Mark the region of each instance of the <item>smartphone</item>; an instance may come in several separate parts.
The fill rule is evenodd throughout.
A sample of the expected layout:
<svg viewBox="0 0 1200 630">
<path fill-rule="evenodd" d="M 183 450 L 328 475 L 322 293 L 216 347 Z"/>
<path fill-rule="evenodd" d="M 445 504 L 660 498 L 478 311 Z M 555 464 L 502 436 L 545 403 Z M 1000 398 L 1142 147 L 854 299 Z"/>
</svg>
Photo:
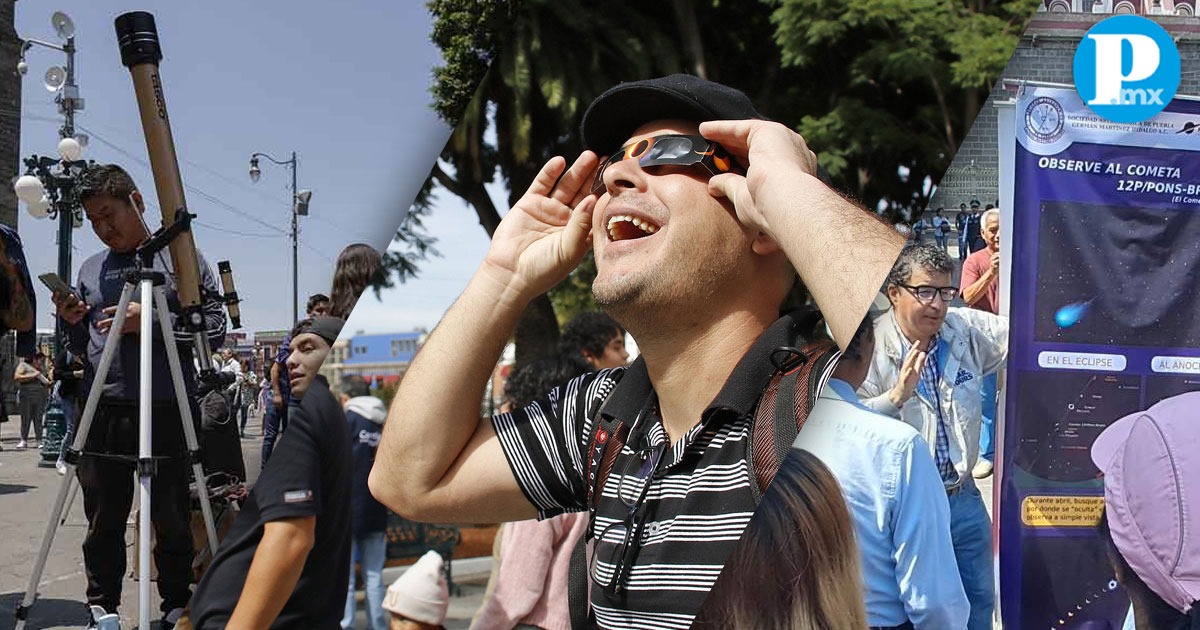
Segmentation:
<svg viewBox="0 0 1200 630">
<path fill-rule="evenodd" d="M 62 278 L 55 273 L 45 273 L 38 276 L 45 286 L 50 289 L 52 293 L 63 295 L 74 295 L 74 291 L 69 285 L 64 282 Z"/>
</svg>

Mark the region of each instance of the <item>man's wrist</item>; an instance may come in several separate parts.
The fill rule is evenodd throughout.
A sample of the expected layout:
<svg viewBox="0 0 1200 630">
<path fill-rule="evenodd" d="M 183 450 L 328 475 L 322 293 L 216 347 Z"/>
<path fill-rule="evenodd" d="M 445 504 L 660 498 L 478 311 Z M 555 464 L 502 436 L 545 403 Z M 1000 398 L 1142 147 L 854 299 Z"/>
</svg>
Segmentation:
<svg viewBox="0 0 1200 630">
<path fill-rule="evenodd" d="M 530 287 L 528 283 L 523 280 L 513 271 L 502 266 L 490 263 L 485 260 L 478 269 L 464 293 L 474 290 L 486 293 L 490 302 L 494 303 L 501 308 L 522 312 L 537 295 Z"/>
<path fill-rule="evenodd" d="M 888 391 L 888 397 L 891 403 L 897 408 L 903 407 L 911 395 L 898 388 L 894 388 Z"/>
</svg>

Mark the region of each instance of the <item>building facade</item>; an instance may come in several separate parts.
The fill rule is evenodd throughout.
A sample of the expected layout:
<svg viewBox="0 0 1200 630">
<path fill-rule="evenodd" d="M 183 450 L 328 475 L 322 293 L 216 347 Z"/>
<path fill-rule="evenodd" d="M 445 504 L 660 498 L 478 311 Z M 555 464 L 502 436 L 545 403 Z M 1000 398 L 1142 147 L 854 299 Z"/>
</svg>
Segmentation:
<svg viewBox="0 0 1200 630">
<path fill-rule="evenodd" d="M 1200 95 L 1200 73 L 1186 70 L 1200 68 L 1200 21 L 1194 17 L 1195 0 L 1156 0 L 1120 1 L 1100 0 L 1093 5 L 1089 0 L 1049 0 L 1031 20 L 1002 76 L 979 113 L 927 207 L 932 211 L 940 206 L 946 208 L 952 222 L 960 204 L 977 198 L 982 204 L 997 203 L 999 196 L 998 168 L 999 163 L 996 102 L 1015 99 L 1021 81 L 1073 84 L 1073 60 L 1076 47 L 1090 28 L 1115 12 L 1137 12 L 1157 22 L 1174 37 L 1184 70 L 1177 94 L 1182 95 Z M 1064 7 L 1085 5 L 1095 6 L 1097 10 L 1067 12 Z M 1126 11 L 1128 3 L 1139 11 Z"/>
</svg>

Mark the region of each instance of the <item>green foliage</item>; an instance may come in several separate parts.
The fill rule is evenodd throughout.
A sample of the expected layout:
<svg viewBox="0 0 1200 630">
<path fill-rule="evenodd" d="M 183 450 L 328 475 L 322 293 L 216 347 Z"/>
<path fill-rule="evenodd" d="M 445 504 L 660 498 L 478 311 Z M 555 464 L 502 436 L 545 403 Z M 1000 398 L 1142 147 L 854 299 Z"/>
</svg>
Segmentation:
<svg viewBox="0 0 1200 630">
<path fill-rule="evenodd" d="M 761 0 L 757 2 L 686 0 L 655 2 L 576 0 L 432 0 L 428 5 L 435 21 L 433 38 L 443 52 L 443 65 L 435 69 L 435 109 L 456 128 L 424 191 L 443 189 L 474 206 L 483 228 L 492 235 L 502 216 L 484 186 L 503 181 L 511 204 L 522 194 L 544 162 L 554 155 L 576 156 L 581 147 L 578 131 L 583 112 L 594 97 L 620 82 L 680 72 L 697 74 L 744 90 L 762 113 L 801 132 L 834 178 L 835 186 L 872 208 L 883 207 L 889 220 L 904 217 L 925 204 L 924 179 L 939 179 L 1009 57 L 1038 0 Z M 549 348 L 556 332 L 549 327 L 595 305 L 589 293 L 595 265 L 590 260 L 551 293 L 551 302 L 531 309 L 518 330 L 518 362 L 529 340 Z M 401 240 L 412 262 L 422 254 L 412 225 Z M 391 260 L 393 271 L 412 275 L 418 268 Z M 409 214 L 417 223 L 428 208 L 422 205 Z"/>
<path fill-rule="evenodd" d="M 1030 0 L 964 3 L 951 0 L 762 0 L 772 8 L 771 22 L 784 66 L 801 71 L 803 84 L 811 87 L 808 94 L 799 96 L 803 109 L 809 112 L 796 127 L 818 154 L 822 164 L 869 207 L 886 204 L 891 219 L 901 218 L 925 206 L 922 184 L 927 176 L 936 182 L 944 172 L 994 82 L 998 79 L 1037 3 Z"/>
</svg>

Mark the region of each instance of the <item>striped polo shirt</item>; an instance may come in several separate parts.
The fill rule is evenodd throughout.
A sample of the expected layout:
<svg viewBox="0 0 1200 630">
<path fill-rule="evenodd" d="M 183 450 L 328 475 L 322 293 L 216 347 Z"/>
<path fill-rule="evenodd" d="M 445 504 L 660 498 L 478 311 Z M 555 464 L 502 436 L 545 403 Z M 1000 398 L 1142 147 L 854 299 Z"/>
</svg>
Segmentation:
<svg viewBox="0 0 1200 630">
<path fill-rule="evenodd" d="M 751 465 L 751 427 L 755 421 L 772 421 L 776 371 L 769 358 L 776 348 L 795 345 L 793 318 L 784 317 L 769 328 L 739 362 L 716 398 L 682 439 L 671 445 L 657 410 L 657 399 L 642 358 L 630 366 L 583 375 L 526 408 L 492 418 L 504 453 L 524 494 L 543 518 L 587 509 L 588 487 L 586 457 L 597 416 L 621 419 L 631 429 L 604 485 L 591 526 L 594 547 L 589 574 L 592 602 L 600 628 L 688 629 L 761 498 Z M 626 557 L 630 567 L 623 591 L 606 588 L 625 540 Z M 632 521 L 632 535 L 625 536 L 621 524 Z M 765 397 L 763 409 L 757 409 L 770 383 L 772 388 Z M 632 504 L 638 506 L 632 519 L 627 518 Z M 658 464 L 650 475 L 648 462 Z"/>
</svg>

